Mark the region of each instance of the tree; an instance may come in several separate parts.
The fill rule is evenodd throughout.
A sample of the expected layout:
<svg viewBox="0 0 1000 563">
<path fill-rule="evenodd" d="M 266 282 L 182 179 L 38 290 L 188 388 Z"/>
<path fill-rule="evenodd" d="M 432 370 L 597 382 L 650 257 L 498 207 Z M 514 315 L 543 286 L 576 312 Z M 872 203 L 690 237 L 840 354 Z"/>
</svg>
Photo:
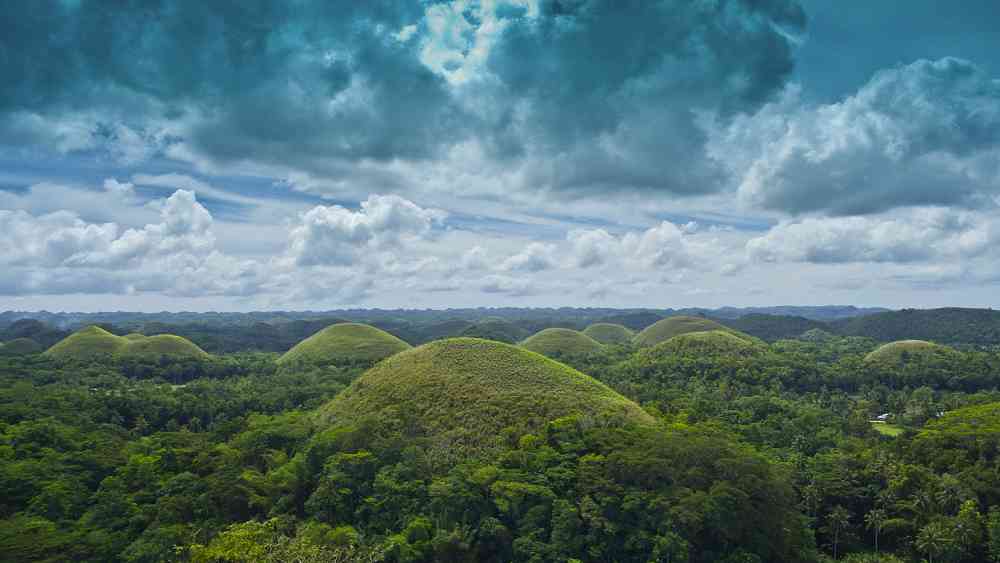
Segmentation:
<svg viewBox="0 0 1000 563">
<path fill-rule="evenodd" d="M 838 559 L 838 548 L 841 534 L 850 524 L 850 512 L 842 506 L 836 505 L 827 516 L 827 528 L 833 537 L 833 553 L 834 559 Z"/>
<path fill-rule="evenodd" d="M 987 546 L 990 559 L 995 562 L 1000 562 L 1000 507 L 994 506 L 990 508 L 986 523 L 988 536 L 987 541 Z"/>
<path fill-rule="evenodd" d="M 873 509 L 866 514 L 865 518 L 865 522 L 868 529 L 873 530 L 874 534 L 874 543 L 876 553 L 879 553 L 879 536 L 887 517 L 886 511 L 883 509 Z"/>
<path fill-rule="evenodd" d="M 954 543 L 953 531 L 941 520 L 935 520 L 922 528 L 918 534 L 916 540 L 916 546 L 919 551 L 927 555 L 929 563 L 934 563 L 934 556 L 939 557 L 948 552 Z"/>
</svg>

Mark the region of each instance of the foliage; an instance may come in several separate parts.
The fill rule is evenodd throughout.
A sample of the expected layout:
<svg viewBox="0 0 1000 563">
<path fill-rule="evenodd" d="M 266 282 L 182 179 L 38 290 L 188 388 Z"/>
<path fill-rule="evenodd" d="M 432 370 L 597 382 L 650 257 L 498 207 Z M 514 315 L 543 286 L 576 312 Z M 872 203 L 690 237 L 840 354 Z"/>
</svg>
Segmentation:
<svg viewBox="0 0 1000 563">
<path fill-rule="evenodd" d="M 627 344 L 631 342 L 634 335 L 632 331 L 623 325 L 610 323 L 595 323 L 588 326 L 583 330 L 583 334 L 603 344 Z"/>
<path fill-rule="evenodd" d="M 683 316 L 675 316 L 660 320 L 644 329 L 635 336 L 634 342 L 640 346 L 653 346 L 679 335 L 692 332 L 721 331 L 729 332 L 738 336 L 751 338 L 708 318 Z"/>
</svg>

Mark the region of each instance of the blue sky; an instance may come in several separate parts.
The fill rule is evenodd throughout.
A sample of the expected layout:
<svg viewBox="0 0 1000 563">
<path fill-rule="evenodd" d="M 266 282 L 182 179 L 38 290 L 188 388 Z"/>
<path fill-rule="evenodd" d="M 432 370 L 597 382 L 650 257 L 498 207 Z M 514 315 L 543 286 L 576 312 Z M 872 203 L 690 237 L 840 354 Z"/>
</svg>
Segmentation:
<svg viewBox="0 0 1000 563">
<path fill-rule="evenodd" d="M 666 0 L 625 5 L 609 0 L 458 0 L 450 2 L 222 2 L 54 0 L 11 5 L 0 23 L 0 309 L 99 310 L 235 310 L 357 307 L 576 306 L 656 307 L 841 303 L 889 306 L 997 306 L 1000 259 L 1000 39 L 995 1 L 838 2 L 815 0 Z"/>
</svg>

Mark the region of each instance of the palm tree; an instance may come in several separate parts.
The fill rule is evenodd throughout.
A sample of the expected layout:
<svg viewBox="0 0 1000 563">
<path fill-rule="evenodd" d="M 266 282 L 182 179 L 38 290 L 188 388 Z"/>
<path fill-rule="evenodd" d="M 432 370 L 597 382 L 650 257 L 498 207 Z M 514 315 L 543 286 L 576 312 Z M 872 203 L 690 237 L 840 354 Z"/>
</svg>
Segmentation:
<svg viewBox="0 0 1000 563">
<path fill-rule="evenodd" d="M 937 520 L 923 527 L 918 534 L 916 540 L 916 547 L 922 552 L 928 555 L 928 563 L 934 563 L 934 556 L 939 556 L 945 553 L 953 542 L 952 531 L 942 521 Z"/>
<path fill-rule="evenodd" d="M 866 514 L 865 521 L 867 528 L 874 531 L 874 542 L 876 553 L 879 553 L 879 536 L 887 517 L 886 511 L 882 509 L 873 509 Z"/>
<path fill-rule="evenodd" d="M 827 526 L 829 531 L 833 534 L 833 551 L 834 559 L 838 559 L 838 547 L 841 532 L 849 526 L 850 522 L 850 512 L 842 506 L 838 505 L 831 510 L 827 518 L 828 522 Z"/>
</svg>

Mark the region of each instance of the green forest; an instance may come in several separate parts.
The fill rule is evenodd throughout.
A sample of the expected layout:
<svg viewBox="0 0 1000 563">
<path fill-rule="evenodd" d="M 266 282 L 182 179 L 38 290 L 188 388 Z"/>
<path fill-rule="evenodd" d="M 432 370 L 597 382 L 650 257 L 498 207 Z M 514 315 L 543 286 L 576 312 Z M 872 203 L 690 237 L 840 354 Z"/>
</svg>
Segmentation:
<svg viewBox="0 0 1000 563">
<path fill-rule="evenodd" d="M 829 322 L 758 314 L 736 319 L 631 313 L 651 326 L 622 326 L 623 315 L 451 318 L 287 320 L 255 324 L 122 322 L 64 328 L 39 320 L 11 321 L 0 337 L 0 560 L 124 562 L 722 562 L 1000 562 L 1000 349 L 951 312 L 939 313 L 940 326 L 914 321 L 915 312 L 893 312 Z M 990 328 L 992 313 L 975 313 Z"/>
</svg>

